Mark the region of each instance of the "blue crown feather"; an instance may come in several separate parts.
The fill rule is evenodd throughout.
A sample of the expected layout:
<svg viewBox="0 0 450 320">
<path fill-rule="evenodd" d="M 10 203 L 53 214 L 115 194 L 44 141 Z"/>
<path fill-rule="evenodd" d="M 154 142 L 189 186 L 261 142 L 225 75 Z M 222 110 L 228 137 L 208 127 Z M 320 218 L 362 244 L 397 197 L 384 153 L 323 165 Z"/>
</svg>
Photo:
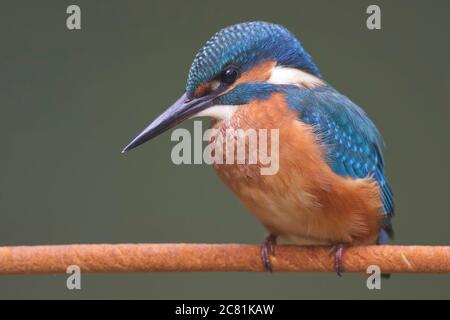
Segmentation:
<svg viewBox="0 0 450 320">
<path fill-rule="evenodd" d="M 236 65 L 242 73 L 260 62 L 266 60 L 274 60 L 280 65 L 302 69 L 316 76 L 320 77 L 319 70 L 312 60 L 311 56 L 305 51 L 298 40 L 286 29 L 282 26 L 265 22 L 249 22 L 234 25 L 221 30 L 210 39 L 206 43 L 199 51 L 196 55 L 190 69 L 186 86 L 186 92 L 188 96 L 192 98 L 195 89 L 201 84 L 210 81 L 219 75 L 222 70 L 227 66 L 231 64 Z"/>
</svg>

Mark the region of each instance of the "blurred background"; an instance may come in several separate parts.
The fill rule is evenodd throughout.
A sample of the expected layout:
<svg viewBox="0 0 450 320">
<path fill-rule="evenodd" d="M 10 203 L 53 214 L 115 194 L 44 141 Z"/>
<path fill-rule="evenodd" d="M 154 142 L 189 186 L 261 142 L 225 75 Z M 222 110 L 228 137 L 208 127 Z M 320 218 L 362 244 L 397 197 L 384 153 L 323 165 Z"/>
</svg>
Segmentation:
<svg viewBox="0 0 450 320">
<path fill-rule="evenodd" d="M 366 110 L 382 132 L 387 145 L 385 152 L 387 172 L 394 190 L 397 208 L 395 244 L 450 245 L 449 96 L 449 1 L 248 1 L 3 1 L 0 5 L 0 246 L 78 243 L 194 242 L 205 243 L 260 243 L 265 235 L 264 230 L 206 165 L 174 165 L 169 158 L 173 144 L 168 133 L 124 156 L 120 152 L 124 145 L 183 92 L 188 69 L 196 52 L 210 36 L 221 28 L 243 21 L 262 20 L 283 24 L 299 37 L 318 65 L 325 79 Z M 396 275 L 382 283 L 381 291 L 368 291 L 364 276 L 346 274 L 342 279 L 333 274 L 167 273 L 83 275 L 81 291 L 66 290 L 66 275 L 44 276 L 0 276 L 0 298 L 236 298 L 298 299 L 307 298 L 450 298 L 450 277 L 433 275 Z M 66 7 L 71 4 L 80 5 L 82 13 L 82 31 L 69 31 L 66 27 Z M 371 31 L 366 28 L 366 9 L 371 3 L 381 6 L 381 31 Z M 182 126 L 192 129 L 191 120 Z"/>
</svg>

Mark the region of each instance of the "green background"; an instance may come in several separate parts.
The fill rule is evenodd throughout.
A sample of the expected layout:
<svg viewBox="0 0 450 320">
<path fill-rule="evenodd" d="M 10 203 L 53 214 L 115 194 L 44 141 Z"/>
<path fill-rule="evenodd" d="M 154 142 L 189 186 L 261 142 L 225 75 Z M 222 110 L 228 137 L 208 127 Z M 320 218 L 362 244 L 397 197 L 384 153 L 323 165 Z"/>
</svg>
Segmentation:
<svg viewBox="0 0 450 320">
<path fill-rule="evenodd" d="M 265 235 L 264 230 L 217 178 L 212 168 L 205 165 L 177 166 L 169 160 L 173 144 L 168 133 L 125 156 L 120 153 L 123 145 L 183 92 L 188 69 L 196 52 L 215 31 L 234 23 L 252 20 L 264 20 L 283 24 L 299 37 L 314 58 L 326 80 L 365 109 L 378 126 L 388 144 L 385 153 L 388 174 L 395 193 L 397 215 L 394 221 L 397 235 L 396 244 L 450 245 L 449 178 L 449 44 L 448 40 L 450 1 L 203 1 L 165 2 L 159 1 L 31 1 L 3 1 L 0 5 L 0 171 L 0 245 L 143 242 L 260 243 Z M 333 274 L 167 273 L 82 275 L 82 291 L 66 290 L 66 275 L 46 276 L 0 276 L 0 298 L 368 298 L 450 298 L 450 277 L 434 275 L 397 275 L 382 284 L 381 291 L 368 291 L 363 276 L 346 274 L 342 279 Z M 382 7 L 382 31 L 369 31 L 366 27 L 366 6 L 375 3 Z M 69 31 L 66 27 L 66 7 L 74 3 L 81 5 L 82 31 Z M 192 120 L 182 125 L 192 130 Z"/>
</svg>

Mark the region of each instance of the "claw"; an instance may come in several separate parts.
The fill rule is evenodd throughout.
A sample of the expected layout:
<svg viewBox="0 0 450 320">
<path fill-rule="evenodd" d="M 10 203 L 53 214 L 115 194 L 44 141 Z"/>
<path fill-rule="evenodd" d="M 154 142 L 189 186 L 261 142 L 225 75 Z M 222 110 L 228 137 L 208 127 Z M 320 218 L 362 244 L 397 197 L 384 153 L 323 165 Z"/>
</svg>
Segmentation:
<svg viewBox="0 0 450 320">
<path fill-rule="evenodd" d="M 335 270 L 336 274 L 340 277 L 342 277 L 343 267 L 343 258 L 345 247 L 345 245 L 343 244 L 338 244 L 331 247 L 330 254 L 335 256 Z"/>
<path fill-rule="evenodd" d="M 275 256 L 276 236 L 271 234 L 265 240 L 261 246 L 261 257 L 263 266 L 266 271 L 273 272 L 272 264 L 270 258 L 271 256 Z"/>
</svg>

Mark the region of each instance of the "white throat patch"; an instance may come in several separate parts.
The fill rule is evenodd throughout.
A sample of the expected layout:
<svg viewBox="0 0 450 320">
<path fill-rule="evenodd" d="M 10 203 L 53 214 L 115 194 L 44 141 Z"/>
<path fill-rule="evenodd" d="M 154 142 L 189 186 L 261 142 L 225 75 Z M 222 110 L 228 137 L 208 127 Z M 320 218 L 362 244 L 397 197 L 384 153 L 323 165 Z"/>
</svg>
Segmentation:
<svg viewBox="0 0 450 320">
<path fill-rule="evenodd" d="M 232 117 L 238 106 L 236 105 L 214 105 L 200 112 L 193 116 L 194 117 L 208 116 L 219 120 L 228 120 Z"/>
</svg>

